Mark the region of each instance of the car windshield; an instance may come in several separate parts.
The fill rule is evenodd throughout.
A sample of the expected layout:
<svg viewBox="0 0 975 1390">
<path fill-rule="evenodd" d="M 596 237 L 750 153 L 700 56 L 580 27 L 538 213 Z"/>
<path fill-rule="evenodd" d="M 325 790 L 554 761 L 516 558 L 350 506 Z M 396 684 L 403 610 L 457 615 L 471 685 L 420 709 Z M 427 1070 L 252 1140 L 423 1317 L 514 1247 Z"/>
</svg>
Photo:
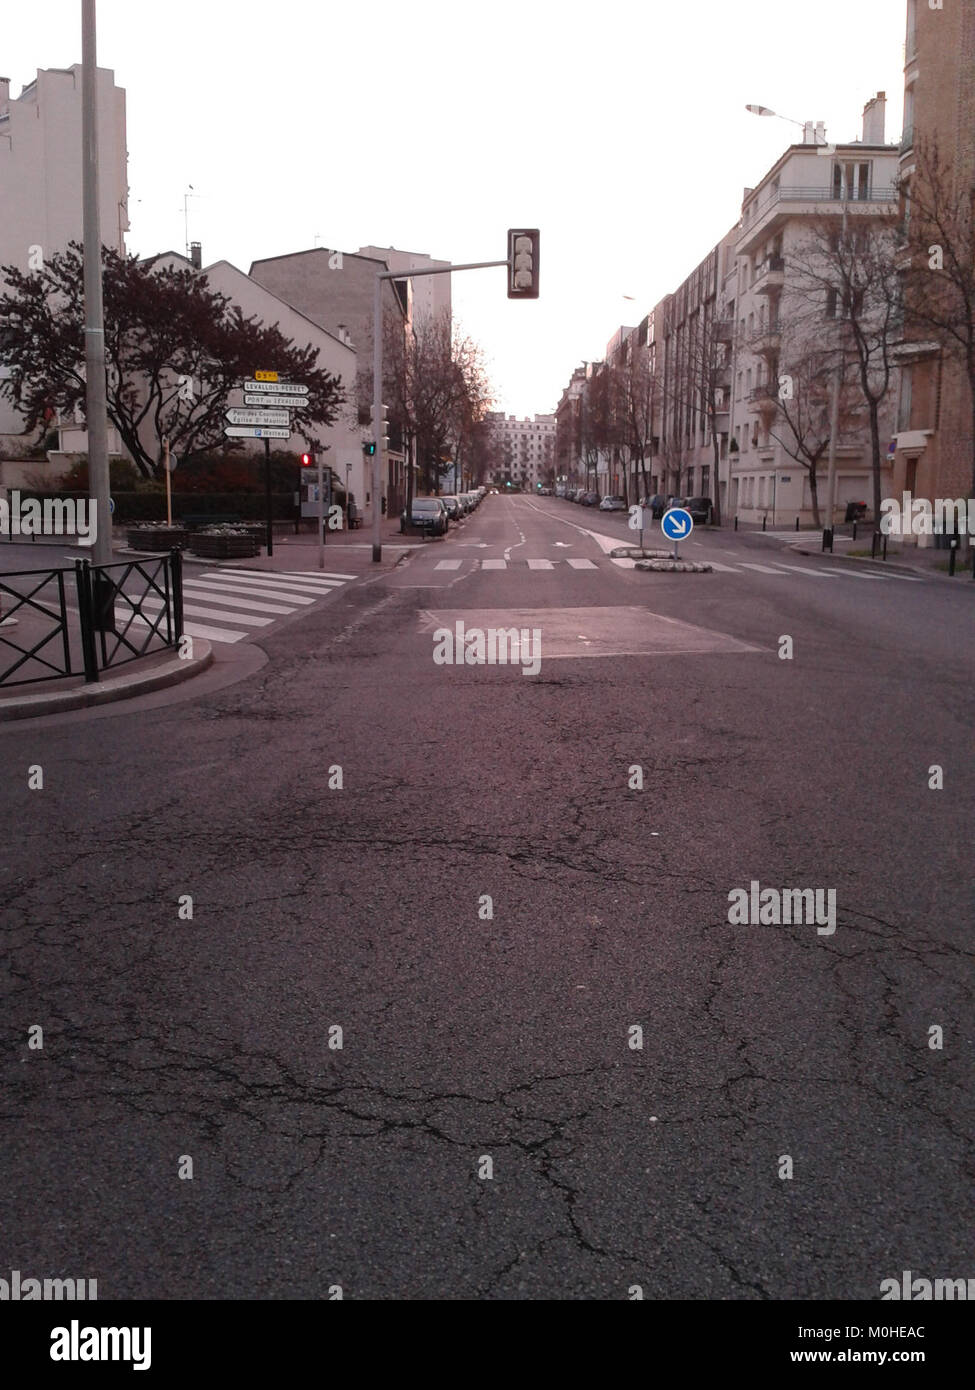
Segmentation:
<svg viewBox="0 0 975 1390">
<path fill-rule="evenodd" d="M 440 501 L 436 499 L 415 499 L 413 503 L 413 509 L 419 511 L 432 511 L 439 510 L 440 506 Z"/>
</svg>

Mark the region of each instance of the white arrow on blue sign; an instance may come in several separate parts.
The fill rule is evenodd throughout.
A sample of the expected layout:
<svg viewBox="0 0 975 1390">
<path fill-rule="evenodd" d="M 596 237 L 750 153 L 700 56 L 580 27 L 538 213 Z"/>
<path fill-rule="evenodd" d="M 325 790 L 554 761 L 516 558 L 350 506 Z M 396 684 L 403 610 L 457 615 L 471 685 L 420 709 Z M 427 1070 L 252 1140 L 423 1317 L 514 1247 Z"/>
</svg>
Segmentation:
<svg viewBox="0 0 975 1390">
<path fill-rule="evenodd" d="M 674 507 L 664 513 L 661 522 L 661 529 L 664 536 L 670 540 L 677 541 L 687 538 L 693 529 L 694 524 L 692 516 L 686 509 Z"/>
</svg>

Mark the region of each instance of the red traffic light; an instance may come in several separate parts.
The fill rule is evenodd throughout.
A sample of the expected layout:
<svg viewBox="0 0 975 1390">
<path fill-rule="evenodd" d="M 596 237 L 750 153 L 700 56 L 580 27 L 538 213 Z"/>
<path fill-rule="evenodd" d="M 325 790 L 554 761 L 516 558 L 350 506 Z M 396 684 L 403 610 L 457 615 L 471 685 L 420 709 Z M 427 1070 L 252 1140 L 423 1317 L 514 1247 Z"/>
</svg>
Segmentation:
<svg viewBox="0 0 975 1390">
<path fill-rule="evenodd" d="M 305 452 L 301 456 L 301 467 L 312 467 L 314 463 L 314 456 L 310 453 Z"/>
</svg>

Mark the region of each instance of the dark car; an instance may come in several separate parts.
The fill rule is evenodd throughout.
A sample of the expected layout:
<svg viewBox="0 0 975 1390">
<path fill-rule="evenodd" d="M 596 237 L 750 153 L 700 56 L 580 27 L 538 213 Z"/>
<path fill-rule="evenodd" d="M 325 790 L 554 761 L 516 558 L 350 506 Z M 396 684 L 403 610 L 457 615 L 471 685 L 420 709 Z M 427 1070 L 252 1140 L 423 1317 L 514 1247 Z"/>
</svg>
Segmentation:
<svg viewBox="0 0 975 1390">
<path fill-rule="evenodd" d="M 593 491 L 584 492 L 580 500 L 581 504 L 587 506 L 598 507 L 600 503 L 600 493 Z"/>
<path fill-rule="evenodd" d="M 694 497 L 684 501 L 684 507 L 690 514 L 695 524 L 706 524 L 710 523 L 713 506 L 711 499 L 707 497 Z"/>
<path fill-rule="evenodd" d="M 405 508 L 401 513 L 400 532 L 405 533 L 409 528 L 422 530 L 425 534 L 438 535 L 446 535 L 449 527 L 449 517 L 443 498 L 414 498 L 409 519 Z"/>
<path fill-rule="evenodd" d="M 646 509 L 650 509 L 652 520 L 659 520 L 663 515 L 666 508 L 666 500 L 661 494 L 656 494 L 642 498 L 639 505 Z"/>
</svg>

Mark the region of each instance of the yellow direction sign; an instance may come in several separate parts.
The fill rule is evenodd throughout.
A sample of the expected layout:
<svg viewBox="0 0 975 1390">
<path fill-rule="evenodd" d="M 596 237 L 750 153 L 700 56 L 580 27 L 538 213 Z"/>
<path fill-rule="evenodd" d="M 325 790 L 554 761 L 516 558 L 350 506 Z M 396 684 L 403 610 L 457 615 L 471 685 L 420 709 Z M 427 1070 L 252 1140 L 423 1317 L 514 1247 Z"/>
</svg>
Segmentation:
<svg viewBox="0 0 975 1390">
<path fill-rule="evenodd" d="M 277 371 L 256 371 L 253 378 L 258 381 L 273 382 L 277 382 L 279 378 Z"/>
</svg>

